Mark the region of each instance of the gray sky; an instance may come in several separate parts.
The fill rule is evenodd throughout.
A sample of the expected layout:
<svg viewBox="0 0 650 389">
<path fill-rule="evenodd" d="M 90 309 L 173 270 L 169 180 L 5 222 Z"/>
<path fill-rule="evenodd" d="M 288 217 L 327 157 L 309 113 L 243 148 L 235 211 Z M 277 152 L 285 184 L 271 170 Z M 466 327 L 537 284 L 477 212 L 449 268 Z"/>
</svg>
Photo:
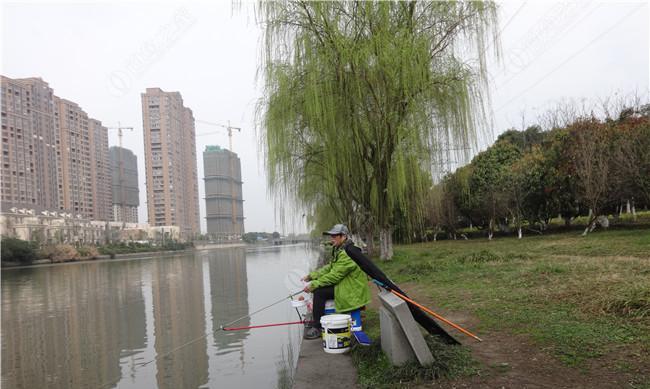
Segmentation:
<svg viewBox="0 0 650 389">
<path fill-rule="evenodd" d="M 220 132 L 197 137 L 198 177 L 203 178 L 202 153 L 206 145 L 215 144 L 228 147 L 228 137 L 222 129 L 201 124 L 198 120 L 241 126 L 242 132 L 233 135 L 234 150 L 242 161 L 245 231 L 301 232 L 305 230 L 298 217 L 281 224 L 267 190 L 263 162 L 259 156 L 257 135 L 255 131 L 255 108 L 260 91 L 257 75 L 261 38 L 250 3 L 243 2 L 240 12 L 231 12 L 231 1 L 211 4 L 166 2 L 116 3 L 2 3 L 1 73 L 12 78 L 39 76 L 48 82 L 58 96 L 77 102 L 89 115 L 107 126 L 126 125 L 135 127 L 135 131 L 124 134 L 124 146 L 138 154 L 141 204 L 139 214 L 142 223 L 146 220 L 142 124 L 140 94 L 148 87 L 159 87 L 166 91 L 179 91 L 197 119 L 197 134 Z M 636 92 L 647 97 L 649 85 L 649 8 L 647 2 L 606 2 L 551 3 L 532 2 L 503 2 L 499 12 L 502 47 L 502 60 L 490 66 L 494 119 L 493 136 L 511 127 L 521 128 L 523 112 L 527 126 L 535 122 L 534 118 L 559 101 L 585 98 L 591 101 L 611 95 Z M 199 180 L 202 227 L 205 231 L 205 211 L 203 181 Z M 109 145 L 117 145 L 117 135 L 110 133 Z"/>
</svg>

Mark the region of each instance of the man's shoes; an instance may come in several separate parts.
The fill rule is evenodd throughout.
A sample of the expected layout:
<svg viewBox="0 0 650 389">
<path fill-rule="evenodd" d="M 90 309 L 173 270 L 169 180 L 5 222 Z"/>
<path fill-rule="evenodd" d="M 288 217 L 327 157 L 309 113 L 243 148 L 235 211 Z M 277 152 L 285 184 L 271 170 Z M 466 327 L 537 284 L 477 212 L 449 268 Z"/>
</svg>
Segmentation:
<svg viewBox="0 0 650 389">
<path fill-rule="evenodd" d="M 309 340 L 320 339 L 321 337 L 321 329 L 313 327 L 305 328 L 305 329 L 303 337 L 304 339 Z"/>
</svg>

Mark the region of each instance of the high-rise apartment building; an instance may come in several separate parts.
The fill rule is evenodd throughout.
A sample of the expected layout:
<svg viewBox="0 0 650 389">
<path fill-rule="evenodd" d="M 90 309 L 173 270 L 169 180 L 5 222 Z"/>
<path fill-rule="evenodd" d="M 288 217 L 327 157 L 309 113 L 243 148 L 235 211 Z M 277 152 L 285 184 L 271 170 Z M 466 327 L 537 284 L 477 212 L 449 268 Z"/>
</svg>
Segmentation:
<svg viewBox="0 0 650 389">
<path fill-rule="evenodd" d="M 110 163 L 108 141 L 108 129 L 102 125 L 100 121 L 93 119 L 89 119 L 89 129 L 91 152 L 91 166 L 93 202 L 94 206 L 93 219 L 98 220 L 110 220 L 112 216 L 111 170 Z"/>
<path fill-rule="evenodd" d="M 179 92 L 165 92 L 158 88 L 148 88 L 142 95 L 143 128 L 144 134 L 148 221 L 151 226 L 175 225 L 180 227 L 182 238 L 188 238 L 200 232 L 198 198 L 198 182 L 196 165 L 195 136 L 194 118 L 191 110 L 183 105 L 183 101 Z"/>
<path fill-rule="evenodd" d="M 113 219 L 111 220 L 132 223 L 138 223 L 139 190 L 138 183 L 137 156 L 130 150 L 114 146 L 110 148 L 110 160 L 112 176 L 112 197 Z"/>
<path fill-rule="evenodd" d="M 1 76 L 1 109 L 2 149 L 1 198 L 4 209 L 12 207 L 25 208 L 43 207 L 51 209 L 59 209 L 57 175 L 56 171 L 57 163 L 58 136 L 54 128 L 53 92 L 48 84 L 39 79 L 16 80 Z"/>
<path fill-rule="evenodd" d="M 244 224 L 241 169 L 240 159 L 235 153 L 217 146 L 206 146 L 203 156 L 205 180 L 205 191 L 207 232 L 218 237 L 225 237 L 240 236 L 244 234 Z"/>
<path fill-rule="evenodd" d="M 107 129 L 98 121 L 91 118 L 75 103 L 65 99 L 55 97 L 55 116 L 58 115 L 59 130 L 61 143 L 60 152 L 63 181 L 63 209 L 69 210 L 86 218 L 97 220 L 109 220 L 111 212 L 109 163 L 108 158 L 108 140 Z"/>
<path fill-rule="evenodd" d="M 3 211 L 12 207 L 66 212 L 97 220 L 109 220 L 111 203 L 108 158 L 108 139 L 107 130 L 99 121 L 92 119 L 75 103 L 55 96 L 48 84 L 39 78 L 13 79 L 2 76 L 0 81 L 2 92 L 2 148 L 3 152 L 1 197 Z"/>
</svg>

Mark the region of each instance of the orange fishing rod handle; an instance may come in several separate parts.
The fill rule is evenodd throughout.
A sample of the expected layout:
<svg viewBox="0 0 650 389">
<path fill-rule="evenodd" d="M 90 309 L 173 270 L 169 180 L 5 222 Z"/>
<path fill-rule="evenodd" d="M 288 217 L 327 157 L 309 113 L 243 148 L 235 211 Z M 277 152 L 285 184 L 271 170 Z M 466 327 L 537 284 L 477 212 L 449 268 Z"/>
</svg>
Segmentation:
<svg viewBox="0 0 650 389">
<path fill-rule="evenodd" d="M 465 334 L 478 340 L 479 341 L 483 341 L 479 337 L 466 330 L 454 323 L 446 319 L 438 314 L 427 308 L 407 297 L 393 290 L 389 290 L 393 293 L 404 300 L 410 302 L 430 314 L 449 325 L 455 328 Z"/>
</svg>

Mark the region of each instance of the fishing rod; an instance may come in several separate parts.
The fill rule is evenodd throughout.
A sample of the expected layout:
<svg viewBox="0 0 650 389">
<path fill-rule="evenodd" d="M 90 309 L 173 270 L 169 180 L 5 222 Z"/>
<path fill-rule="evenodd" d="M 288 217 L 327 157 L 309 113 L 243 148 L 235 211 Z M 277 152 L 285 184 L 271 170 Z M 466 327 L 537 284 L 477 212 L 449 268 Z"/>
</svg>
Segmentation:
<svg viewBox="0 0 650 389">
<path fill-rule="evenodd" d="M 291 299 L 295 296 L 301 293 L 304 293 L 302 289 L 298 291 L 293 293 L 288 296 L 281 299 L 275 302 L 257 310 L 249 314 L 243 316 L 230 322 L 224 324 L 220 326 L 220 329 L 223 330 L 225 326 L 226 327 L 230 325 L 240 321 L 264 310 L 269 308 L 282 302 L 286 299 Z"/>
<path fill-rule="evenodd" d="M 293 297 L 303 292 L 303 290 L 301 289 L 275 302 L 248 314 L 229 322 L 219 326 L 218 330 L 226 331 L 240 329 L 246 329 L 246 327 L 232 328 L 226 327 L 230 325 L 252 316 L 262 311 L 278 304 L 288 299 L 292 300 Z M 154 358 L 148 361 L 136 364 L 133 372 L 138 369 L 169 355 L 179 350 L 204 338 L 211 333 L 206 331 L 203 335 L 178 346 L 164 353 L 158 355 Z M 296 324 L 299 322 L 292 322 L 288 323 L 280 323 L 267 325 L 255 326 L 249 328 L 257 328 L 291 324 Z M 114 383 L 111 381 L 99 387 L 102 389 L 108 387 Z M 305 322 L 301 320 L 301 324 Z"/>
<path fill-rule="evenodd" d="M 482 339 L 456 324 L 452 322 L 431 310 L 418 303 L 402 294 L 392 289 L 383 283 L 375 279 L 372 279 L 373 282 L 394 294 L 403 300 L 411 303 L 428 313 L 436 318 L 458 330 L 464 334 L 482 342 Z"/>
<path fill-rule="evenodd" d="M 237 327 L 223 327 L 222 330 L 225 331 L 234 331 L 250 329 L 262 328 L 286 325 L 302 324 L 309 323 L 308 321 L 300 320 L 301 321 L 290 322 L 274 323 L 270 324 L 258 325 L 251 326 Z"/>
</svg>

